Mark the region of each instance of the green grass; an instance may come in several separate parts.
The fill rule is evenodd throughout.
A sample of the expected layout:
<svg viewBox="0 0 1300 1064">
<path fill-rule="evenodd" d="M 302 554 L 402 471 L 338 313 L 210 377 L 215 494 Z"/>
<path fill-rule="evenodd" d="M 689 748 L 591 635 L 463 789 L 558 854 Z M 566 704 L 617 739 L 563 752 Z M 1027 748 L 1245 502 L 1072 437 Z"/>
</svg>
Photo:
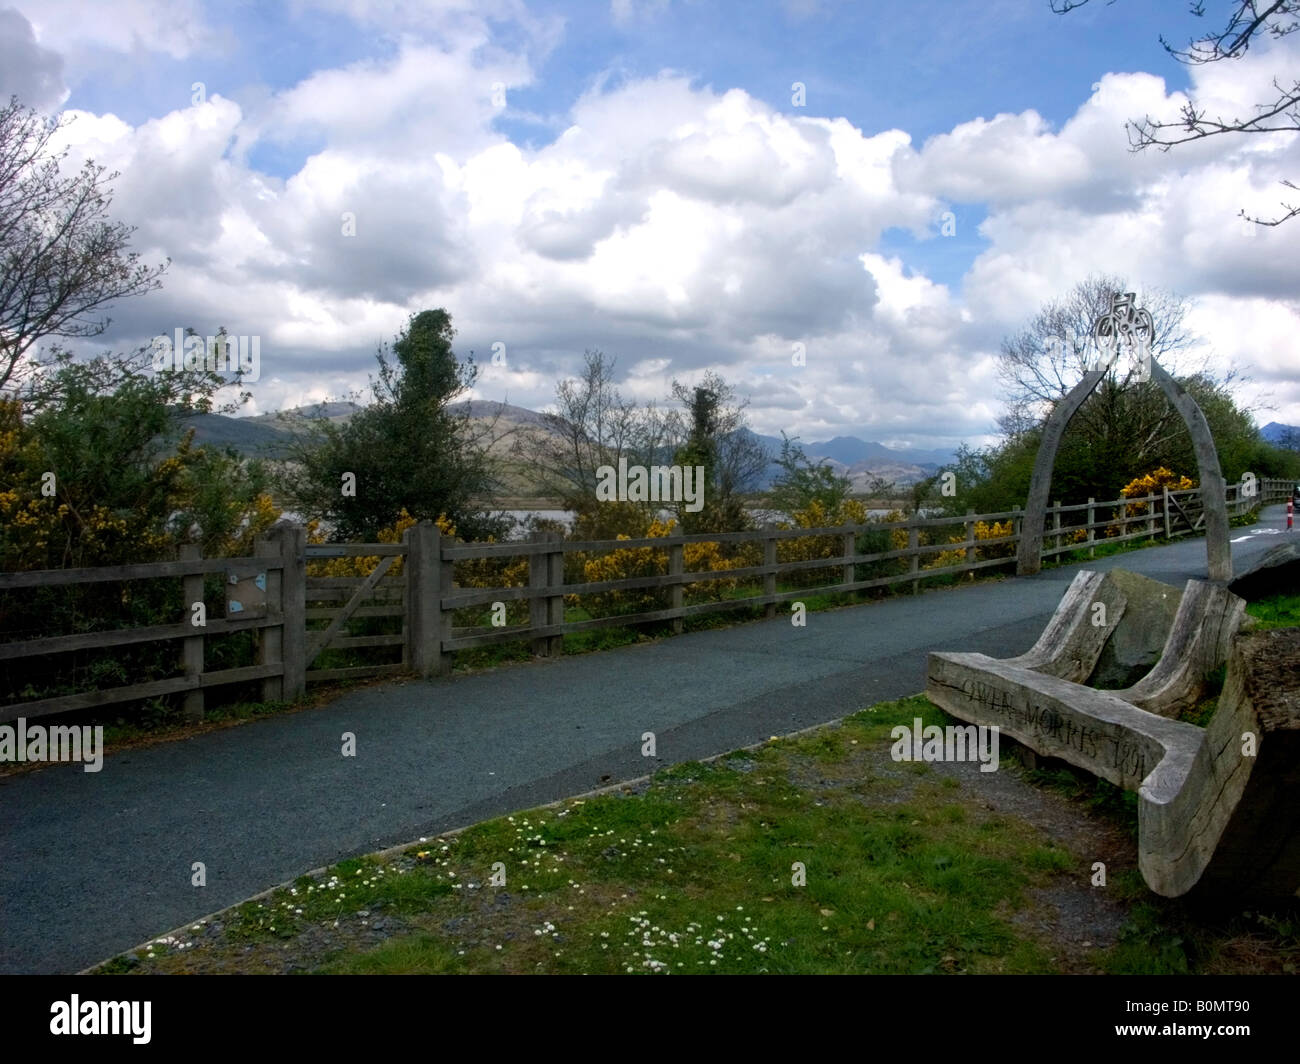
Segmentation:
<svg viewBox="0 0 1300 1064">
<path fill-rule="evenodd" d="M 1278 595 L 1248 604 L 1245 611 L 1255 618 L 1259 629 L 1271 629 L 1300 626 L 1300 595 Z"/>
<path fill-rule="evenodd" d="M 992 808 L 977 780 L 890 761 L 891 727 L 918 717 L 931 724 L 950 720 L 921 696 L 877 705 L 832 726 L 708 762 L 680 764 L 657 774 L 647 787 L 518 813 L 384 855 L 350 860 L 218 916 L 211 928 L 198 927 L 102 966 L 104 972 L 537 973 L 1018 973 L 1072 970 L 1220 970 L 1231 952 L 1223 930 L 1193 923 L 1175 907 L 1154 904 L 1138 878 L 1116 874 L 1115 893 L 1133 907 L 1129 926 L 1112 948 L 1082 954 L 1067 966 L 1059 959 L 1079 944 L 1053 940 L 1038 899 L 1044 890 L 1088 901 L 1090 848 L 1072 852 L 1025 819 Z M 1126 816 L 1123 799 L 1073 783 L 1080 816 Z M 1262 934 L 1272 968 L 1295 961 L 1295 927 L 1288 924 Z M 1257 922 L 1230 930 L 1238 939 L 1264 928 Z"/>
</svg>

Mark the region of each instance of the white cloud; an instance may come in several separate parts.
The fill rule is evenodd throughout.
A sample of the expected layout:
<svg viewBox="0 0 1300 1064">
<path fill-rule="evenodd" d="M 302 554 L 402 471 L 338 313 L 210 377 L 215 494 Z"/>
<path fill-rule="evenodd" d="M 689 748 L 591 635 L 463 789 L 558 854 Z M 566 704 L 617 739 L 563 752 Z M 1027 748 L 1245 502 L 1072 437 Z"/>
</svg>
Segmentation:
<svg viewBox="0 0 1300 1064">
<path fill-rule="evenodd" d="M 510 2 L 480 5 L 318 0 L 297 11 L 332 10 L 389 35 L 391 56 L 319 71 L 254 103 L 220 97 L 131 126 L 115 116 L 82 114 L 64 137 L 75 153 L 121 171 L 113 213 L 140 227 L 135 246 L 148 259 L 173 256 L 163 291 L 114 307 L 115 337 L 136 341 L 181 325 L 263 335 L 265 373 L 255 392 L 259 410 L 365 385 L 376 342 L 391 338 L 413 310 L 445 305 L 454 316 L 460 352 L 473 348 L 484 371 L 477 394 L 537 408 L 550 402 L 557 378 L 576 369 L 584 347 L 601 347 L 618 356 L 631 394 L 662 399 L 665 384 L 715 367 L 751 397 L 754 427 L 769 434 L 794 427 L 805 440 L 839 434 L 943 443 L 987 433 L 998 411 L 993 357 L 999 337 L 1090 272 L 1114 273 L 1202 298 L 1199 322 L 1223 359 L 1255 355 L 1258 370 L 1295 404 L 1295 296 L 1300 279 L 1291 229 L 1245 233 L 1234 219 L 1240 206 L 1269 206 L 1280 176 L 1300 174 L 1295 138 L 1262 138 L 1248 146 L 1221 140 L 1167 152 L 1129 153 L 1123 121 L 1147 113 L 1176 113 L 1180 99 L 1150 74 L 1110 74 L 1059 130 L 1032 111 L 967 121 L 917 147 L 903 129 L 867 134 L 844 118 L 782 113 L 738 89 L 717 92 L 673 71 L 582 92 L 554 121 L 561 134 L 539 150 L 512 144 L 494 124 L 493 82 L 512 90 L 535 83 L 538 57 L 557 44 L 558 25 Z M 880 235 L 891 226 L 933 236 L 938 213 L 954 200 L 988 208 L 980 232 L 987 242 L 956 293 L 879 251 Z M 157 46 L 181 54 L 205 33 L 198 7 L 129 4 L 108 49 L 157 24 Z M 1250 98 L 1259 69 L 1224 65 L 1196 81 L 1230 104 Z M 255 149 L 307 143 L 313 153 L 284 181 L 251 168 Z M 522 30 L 515 50 L 501 48 L 493 26 L 503 18 Z M 507 343 L 508 367 L 484 365 L 494 341 Z M 642 5 L 613 6 L 614 17 L 643 17 Z M 791 366 L 791 344 L 805 345 L 807 366 Z M 355 218 L 356 236 L 344 235 L 344 213 Z"/>
<path fill-rule="evenodd" d="M 81 0 L 9 0 L 12 4 L 30 20 L 42 44 L 62 52 L 80 52 L 91 48 L 123 53 L 154 52 L 180 60 L 192 55 L 211 39 L 212 31 L 205 21 L 201 0 L 115 0 L 110 4 L 88 4 Z"/>
<path fill-rule="evenodd" d="M 15 94 L 25 106 L 46 110 L 56 107 L 68 97 L 63 82 L 63 59 L 58 53 L 38 43 L 31 23 L 18 10 L 0 10 L 0 101 L 6 102 Z"/>
</svg>

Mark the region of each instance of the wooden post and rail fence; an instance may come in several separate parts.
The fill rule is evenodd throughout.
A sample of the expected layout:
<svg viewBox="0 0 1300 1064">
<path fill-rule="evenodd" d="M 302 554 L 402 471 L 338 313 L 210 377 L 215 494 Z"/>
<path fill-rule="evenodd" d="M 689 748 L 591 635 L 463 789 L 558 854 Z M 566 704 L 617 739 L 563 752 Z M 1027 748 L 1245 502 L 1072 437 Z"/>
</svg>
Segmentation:
<svg viewBox="0 0 1300 1064">
<path fill-rule="evenodd" d="M 304 528 L 281 523 L 257 540 L 251 557 L 202 558 L 197 545 L 183 547 L 177 560 L 81 569 L 0 572 L 0 597 L 24 589 L 180 578 L 183 617 L 177 623 L 32 638 L 0 638 L 0 659 L 7 671 L 24 660 L 171 640 L 180 644 L 173 676 L 128 685 L 0 705 L 0 723 L 182 694 L 186 717 L 201 719 L 208 689 L 256 681 L 263 701 L 293 700 L 309 683 L 408 673 L 426 677 L 450 671 L 455 651 L 527 639 L 536 655 L 561 654 L 564 635 L 599 628 L 668 621 L 680 633 L 685 618 L 758 605 L 771 618 L 779 605 L 815 595 L 908 584 L 917 592 L 921 580 L 1016 564 L 1013 548 L 1001 557 L 978 557 L 979 550 L 1016 544 L 1022 533 L 1023 510 L 811 529 L 769 529 L 618 540 L 566 541 L 556 532 L 535 533 L 529 541 L 466 544 L 443 535 L 429 521 L 413 526 L 397 544 L 307 544 Z M 1043 558 L 1139 539 L 1172 538 L 1200 531 L 1204 519 L 1197 490 L 1163 491 L 1159 495 L 1049 507 L 1042 548 Z M 640 548 L 666 552 L 666 574 L 566 584 L 564 557 Z M 635 591 L 667 590 L 669 606 L 566 622 L 565 598 Z M 524 586 L 487 588 L 456 585 L 456 563 L 527 557 L 529 574 Z M 686 546 L 695 543 L 757 546 L 762 563 L 722 570 L 686 570 Z M 204 666 L 208 639 L 247 631 L 254 633 L 252 665 L 211 669 Z M 510 626 L 456 625 L 456 613 L 518 601 L 527 602 L 527 622 Z M 1236 484 L 1227 489 L 1231 517 L 1290 497 L 1291 481 L 1261 480 L 1253 497 L 1244 498 Z M 312 667 L 323 651 L 397 647 L 400 661 L 344 667 Z M 721 580 L 762 581 L 758 594 L 686 604 L 685 594 L 690 585 Z M 779 562 L 780 543 L 810 537 L 839 539 L 838 554 Z M 307 575 L 310 563 L 345 557 L 374 558 L 377 563 L 367 576 L 337 577 Z M 906 534 L 906 548 L 859 553 L 858 536 L 881 531 Z M 355 618 L 400 618 L 400 632 L 352 636 L 348 623 Z M 207 619 L 204 582 L 218 574 L 226 587 L 225 616 Z M 835 581 L 793 590 L 778 590 L 778 579 L 817 571 L 835 573 Z M 902 559 L 901 572 L 859 579 L 859 566 Z M 920 543 L 923 531 L 960 528 L 965 536 L 955 542 Z M 975 524 L 1012 521 L 1011 535 L 979 539 Z M 925 569 L 921 559 L 943 553 L 960 555 L 953 563 Z M 390 572 L 400 558 L 403 570 L 400 580 Z"/>
</svg>

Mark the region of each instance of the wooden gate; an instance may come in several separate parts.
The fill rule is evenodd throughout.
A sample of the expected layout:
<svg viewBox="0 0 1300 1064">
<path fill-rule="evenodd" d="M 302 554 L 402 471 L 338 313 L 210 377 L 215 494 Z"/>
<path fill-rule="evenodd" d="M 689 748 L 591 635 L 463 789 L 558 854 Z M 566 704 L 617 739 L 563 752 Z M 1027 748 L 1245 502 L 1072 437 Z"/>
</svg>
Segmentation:
<svg viewBox="0 0 1300 1064">
<path fill-rule="evenodd" d="M 401 672 L 408 668 L 406 581 L 395 573 L 395 564 L 407 554 L 407 543 L 391 544 L 311 544 L 306 546 L 306 558 L 309 568 L 306 583 L 306 622 L 327 621 L 323 627 L 309 628 L 306 633 L 306 681 L 337 680 L 379 676 Z M 323 652 L 397 646 L 401 653 L 398 661 L 311 668 Z M 311 563 L 340 558 L 357 558 L 361 569 L 373 563 L 367 575 L 311 575 Z M 398 618 L 396 631 L 373 632 L 364 629 L 393 627 L 392 622 L 375 621 L 379 618 Z"/>
</svg>

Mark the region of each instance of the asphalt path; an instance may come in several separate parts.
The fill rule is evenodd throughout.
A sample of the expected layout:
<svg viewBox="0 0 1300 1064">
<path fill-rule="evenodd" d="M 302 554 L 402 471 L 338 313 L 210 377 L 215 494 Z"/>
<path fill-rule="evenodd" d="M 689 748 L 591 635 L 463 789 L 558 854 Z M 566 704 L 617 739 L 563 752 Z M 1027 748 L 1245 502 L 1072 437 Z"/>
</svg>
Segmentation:
<svg viewBox="0 0 1300 1064">
<path fill-rule="evenodd" d="M 99 773 L 64 764 L 0 780 L 0 973 L 73 972 L 318 866 L 560 798 L 844 716 L 875 702 L 922 691 L 928 651 L 949 649 L 1010 656 L 1031 647 L 1078 569 L 1124 567 L 1175 585 L 1205 576 L 1205 540 L 1196 538 L 1045 572 L 807 615 L 807 627 L 794 627 L 787 616 L 597 653 L 509 666 L 446 678 L 385 684 L 347 693 L 322 707 L 107 757 Z M 1241 573 L 1266 549 L 1282 541 L 1283 507 L 1269 507 L 1256 527 L 1231 530 L 1235 571 Z M 657 759 L 640 754 L 645 731 L 656 733 Z M 192 863 L 206 865 L 206 887 L 191 886 Z M 340 755 L 345 731 L 356 736 L 356 757 Z"/>
</svg>

